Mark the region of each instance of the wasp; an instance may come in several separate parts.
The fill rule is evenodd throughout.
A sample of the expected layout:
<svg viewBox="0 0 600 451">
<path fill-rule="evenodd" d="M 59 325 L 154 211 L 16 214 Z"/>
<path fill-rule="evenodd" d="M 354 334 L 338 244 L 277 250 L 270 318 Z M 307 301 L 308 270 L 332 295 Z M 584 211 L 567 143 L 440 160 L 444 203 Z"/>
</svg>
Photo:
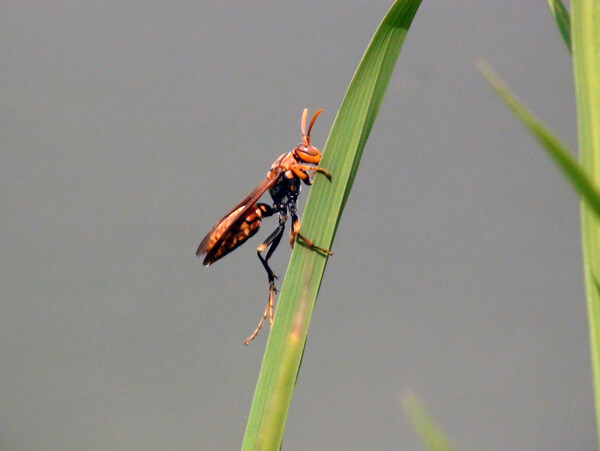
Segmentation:
<svg viewBox="0 0 600 451">
<path fill-rule="evenodd" d="M 292 222 L 289 240 L 292 249 L 297 238 L 310 248 L 332 256 L 330 251 L 318 246 L 300 233 L 300 223 L 297 211 L 297 201 L 302 182 L 310 186 L 316 173 L 321 173 L 331 181 L 331 174 L 326 170 L 318 166 L 322 153 L 310 143 L 310 134 L 316 119 L 322 111 L 321 109 L 315 112 L 306 131 L 306 122 L 308 110 L 304 109 L 301 122 L 302 142 L 289 152 L 281 155 L 272 165 L 265 178 L 256 188 L 215 224 L 201 242 L 196 252 L 197 256 L 206 255 L 202 264 L 207 267 L 240 246 L 258 232 L 263 219 L 278 214 L 279 223 L 277 227 L 257 249 L 257 255 L 267 273 L 269 285 L 268 301 L 261 319 L 253 333 L 245 341 L 245 345 L 255 338 L 268 317 L 271 325 L 273 321 L 273 299 L 276 292 L 275 281 L 277 277 L 269 265 L 269 260 L 281 241 L 289 213 Z M 272 205 L 258 202 L 261 197 L 268 190 L 272 200 Z"/>
</svg>

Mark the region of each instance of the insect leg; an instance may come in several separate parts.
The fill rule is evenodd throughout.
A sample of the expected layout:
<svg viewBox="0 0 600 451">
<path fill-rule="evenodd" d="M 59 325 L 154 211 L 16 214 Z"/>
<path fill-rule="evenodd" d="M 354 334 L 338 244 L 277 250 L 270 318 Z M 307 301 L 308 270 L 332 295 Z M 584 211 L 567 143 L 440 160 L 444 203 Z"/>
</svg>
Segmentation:
<svg viewBox="0 0 600 451">
<path fill-rule="evenodd" d="M 257 254 L 267 273 L 268 274 L 269 282 L 274 284 L 274 281 L 277 277 L 273 272 L 268 264 L 268 261 L 277 247 L 282 237 L 287 217 L 285 214 L 280 213 L 279 221 L 279 225 L 275 230 L 257 249 Z M 263 258 L 262 253 L 268 246 L 269 248 L 266 257 L 267 258 Z"/>
<path fill-rule="evenodd" d="M 296 236 L 308 247 L 319 251 L 328 255 L 333 255 L 333 252 L 326 249 L 318 246 L 314 244 L 315 243 L 304 236 L 299 232 L 300 228 L 300 222 L 296 210 L 296 205 L 290 205 L 289 207 L 292 220 L 292 225 L 290 235 L 290 244 L 293 249 L 296 237 Z"/>
<path fill-rule="evenodd" d="M 253 333 L 244 341 L 244 345 L 248 345 L 250 341 L 252 341 L 258 334 L 263 324 L 270 312 L 272 313 L 272 298 L 270 295 L 269 301 L 266 306 L 265 310 L 262 317 Z"/>
<path fill-rule="evenodd" d="M 244 344 L 246 345 L 257 336 L 267 317 L 269 317 L 270 323 L 273 324 L 273 306 L 274 294 L 276 293 L 275 280 L 277 277 L 273 272 L 268 263 L 268 261 L 277 247 L 281 240 L 287 219 L 287 215 L 286 215 L 280 211 L 279 224 L 275 231 L 257 248 L 257 254 L 267 273 L 269 282 L 269 290 L 268 301 L 262 317 L 253 333 L 245 340 Z M 262 252 L 268 247 L 268 249 L 265 259 L 262 255 Z"/>
<path fill-rule="evenodd" d="M 307 172 L 312 170 L 315 173 L 321 173 L 326 176 L 330 181 L 332 177 L 328 171 L 323 168 L 319 167 L 310 166 L 302 164 L 298 164 L 291 167 L 292 172 L 308 184 L 311 184 L 312 182 L 307 173 Z"/>
</svg>

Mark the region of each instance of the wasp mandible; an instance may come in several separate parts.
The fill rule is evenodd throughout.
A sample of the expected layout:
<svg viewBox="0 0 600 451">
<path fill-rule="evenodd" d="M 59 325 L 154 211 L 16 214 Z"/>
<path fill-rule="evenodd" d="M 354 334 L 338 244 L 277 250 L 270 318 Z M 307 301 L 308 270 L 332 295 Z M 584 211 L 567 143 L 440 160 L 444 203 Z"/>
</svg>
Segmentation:
<svg viewBox="0 0 600 451">
<path fill-rule="evenodd" d="M 263 218 L 279 214 L 279 225 L 257 249 L 257 255 L 267 273 L 269 284 L 268 302 L 260 322 L 254 331 L 245 341 L 246 345 L 255 338 L 267 317 L 273 323 L 273 299 L 276 292 L 275 281 L 278 278 L 271 269 L 268 262 L 281 240 L 289 213 L 292 223 L 289 241 L 292 249 L 297 237 L 309 248 L 331 255 L 330 251 L 316 245 L 300 233 L 300 223 L 297 213 L 297 199 L 301 189 L 301 181 L 310 186 L 315 173 L 321 173 L 331 180 L 331 174 L 323 168 L 317 166 L 321 158 L 321 152 L 310 143 L 310 134 L 315 121 L 322 111 L 321 109 L 315 112 L 306 131 L 306 121 L 308 110 L 304 109 L 301 122 L 302 142 L 291 151 L 280 156 L 272 165 L 264 181 L 214 225 L 199 245 L 196 256 L 207 254 L 202 264 L 208 266 L 242 245 L 245 241 L 258 232 Z M 259 198 L 268 190 L 274 204 L 258 203 Z M 266 249 L 266 256 L 262 255 Z"/>
</svg>

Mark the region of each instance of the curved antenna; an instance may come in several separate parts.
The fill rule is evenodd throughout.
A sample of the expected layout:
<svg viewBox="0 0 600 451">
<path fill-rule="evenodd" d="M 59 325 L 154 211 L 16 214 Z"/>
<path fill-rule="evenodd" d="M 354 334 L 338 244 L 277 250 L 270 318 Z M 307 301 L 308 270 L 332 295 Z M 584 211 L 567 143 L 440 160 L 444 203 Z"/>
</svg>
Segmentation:
<svg viewBox="0 0 600 451">
<path fill-rule="evenodd" d="M 316 119 L 320 114 L 322 111 L 322 109 L 318 109 L 314 114 L 309 125 L 308 132 L 306 136 L 307 140 L 307 144 L 310 145 L 310 135 L 311 131 Z"/>
<path fill-rule="evenodd" d="M 305 129 L 306 123 L 306 119 L 308 111 L 306 107 L 303 111 L 301 122 L 301 127 L 303 142 L 306 135 L 306 127 Z"/>
</svg>

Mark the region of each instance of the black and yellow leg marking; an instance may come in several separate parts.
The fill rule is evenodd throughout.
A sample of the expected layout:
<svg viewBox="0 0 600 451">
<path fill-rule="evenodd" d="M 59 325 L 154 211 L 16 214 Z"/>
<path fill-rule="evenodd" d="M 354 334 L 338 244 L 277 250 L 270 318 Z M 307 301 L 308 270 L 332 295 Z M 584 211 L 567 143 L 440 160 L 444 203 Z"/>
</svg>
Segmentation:
<svg viewBox="0 0 600 451">
<path fill-rule="evenodd" d="M 273 322 L 273 309 L 274 295 L 277 291 L 275 285 L 275 281 L 278 277 L 273 272 L 268 263 L 268 261 L 279 244 L 283 235 L 283 233 L 287 216 L 283 215 L 280 212 L 279 224 L 275 231 L 257 248 L 257 254 L 267 273 L 269 284 L 269 290 L 268 301 L 262 317 L 253 333 L 245 340 L 244 344 L 246 345 L 256 337 L 263 325 L 268 316 L 271 326 Z M 265 257 L 262 256 L 262 252 L 268 247 L 269 248 Z"/>
</svg>

